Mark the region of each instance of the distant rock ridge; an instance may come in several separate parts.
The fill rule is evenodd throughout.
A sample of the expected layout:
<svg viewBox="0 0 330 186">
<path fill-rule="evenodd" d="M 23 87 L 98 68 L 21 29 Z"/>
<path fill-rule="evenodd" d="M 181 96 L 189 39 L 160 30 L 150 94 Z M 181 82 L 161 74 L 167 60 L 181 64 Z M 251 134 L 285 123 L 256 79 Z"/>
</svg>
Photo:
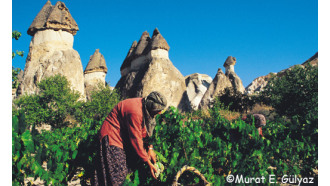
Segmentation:
<svg viewBox="0 0 330 186">
<path fill-rule="evenodd" d="M 303 63 L 301 64 L 304 66 L 308 64 L 306 63 L 310 63 L 313 67 L 314 66 L 318 65 L 318 53 L 317 51 L 314 55 Z"/>
<path fill-rule="evenodd" d="M 85 100 L 84 78 L 82 65 L 79 53 L 73 49 L 74 34 L 78 31 L 78 27 L 76 23 L 73 19 L 67 8 L 63 2 L 57 2 L 55 6 L 51 5 L 50 1 L 47 1 L 32 23 L 27 32 L 32 36 L 23 76 L 17 91 L 18 96 L 25 94 L 34 94 L 39 92 L 37 85 L 40 81 L 47 77 L 53 76 L 59 74 L 65 76 L 68 80 L 72 89 L 78 91 L 81 95 L 81 100 Z"/>
<path fill-rule="evenodd" d="M 47 1 L 46 3 L 41 10 L 37 15 L 33 21 L 27 32 L 29 35 L 34 36 L 34 35 L 37 31 L 49 29 L 66 31 L 72 34 L 74 36 L 79 29 L 77 24 L 73 18 L 72 17 L 68 9 L 63 2 L 59 1 L 53 6 L 50 1 Z"/>
<path fill-rule="evenodd" d="M 170 60 L 168 55 L 169 47 L 166 41 L 160 33 L 158 29 L 156 28 L 151 39 L 147 31 L 144 31 L 138 43 L 134 41 L 128 52 L 128 53 L 121 67 L 121 75 L 122 75 L 115 88 L 119 91 L 124 98 L 143 97 L 147 96 L 151 91 L 158 91 L 164 94 L 167 99 L 168 106 L 175 106 L 180 108 L 184 107 L 187 101 L 185 79 L 178 69 L 173 64 Z"/>
<path fill-rule="evenodd" d="M 249 95 L 255 94 L 258 93 L 264 89 L 271 77 L 275 75 L 279 77 L 283 76 L 284 75 L 286 71 L 291 69 L 295 66 L 298 66 L 296 65 L 293 66 L 288 68 L 281 71 L 277 73 L 272 73 L 274 72 L 267 74 L 268 75 L 258 77 L 251 82 L 245 89 L 245 93 Z M 316 52 L 313 56 L 304 62 L 300 65 L 298 63 L 298 65 L 303 67 L 309 63 L 313 66 L 317 66 L 318 64 L 318 52 Z"/>
</svg>

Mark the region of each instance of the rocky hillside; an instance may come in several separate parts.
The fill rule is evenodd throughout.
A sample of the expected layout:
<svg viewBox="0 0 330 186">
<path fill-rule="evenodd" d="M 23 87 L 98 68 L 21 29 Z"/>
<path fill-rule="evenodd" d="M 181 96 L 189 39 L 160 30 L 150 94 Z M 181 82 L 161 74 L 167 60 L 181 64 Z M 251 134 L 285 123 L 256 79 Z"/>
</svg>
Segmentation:
<svg viewBox="0 0 330 186">
<path fill-rule="evenodd" d="M 293 66 L 291 67 L 283 70 L 277 73 L 270 73 L 264 76 L 261 76 L 253 80 L 245 89 L 245 93 L 250 95 L 256 93 L 260 92 L 266 86 L 268 82 L 270 77 L 272 77 L 272 75 L 282 76 L 286 71 L 291 69 Z M 301 64 L 301 66 L 304 66 L 308 64 L 309 63 L 313 66 L 319 65 L 318 64 L 318 52 L 316 52 L 313 56 Z"/>
</svg>

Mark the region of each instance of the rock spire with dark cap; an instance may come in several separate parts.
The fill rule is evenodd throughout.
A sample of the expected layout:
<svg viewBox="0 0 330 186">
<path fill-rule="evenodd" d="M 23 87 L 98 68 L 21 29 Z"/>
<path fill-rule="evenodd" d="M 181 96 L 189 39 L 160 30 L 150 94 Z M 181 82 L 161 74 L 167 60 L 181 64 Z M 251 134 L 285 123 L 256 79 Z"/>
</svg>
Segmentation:
<svg viewBox="0 0 330 186">
<path fill-rule="evenodd" d="M 72 17 L 68 9 L 63 2 L 59 1 L 53 6 L 50 1 L 47 1 L 46 3 L 41 10 L 37 15 L 30 26 L 27 32 L 28 34 L 32 36 L 39 30 L 51 29 L 56 30 L 61 30 L 66 31 L 74 35 L 76 34 L 76 33 L 79 29 L 77 24 L 73 18 Z"/>
<path fill-rule="evenodd" d="M 142 35 L 133 53 L 134 58 L 138 57 L 138 56 L 147 54 L 148 51 L 146 50 L 150 40 L 150 36 L 148 32 L 146 31 L 145 30 L 142 34 Z"/>
<path fill-rule="evenodd" d="M 169 47 L 170 48 L 167 42 L 160 33 L 158 29 L 159 28 L 155 28 L 151 41 L 151 50 L 159 49 L 163 49 L 169 51 Z"/>
<path fill-rule="evenodd" d="M 158 29 L 155 29 L 151 39 L 147 31 L 143 33 L 140 40 L 136 46 L 133 44 L 129 50 L 126 58 L 120 70 L 121 76 L 115 87 L 120 93 L 123 98 L 146 97 L 151 91 L 160 91 L 167 99 L 167 104 L 171 106 L 182 108 L 181 103 L 184 98 L 184 94 L 186 89 L 185 80 L 183 76 L 170 60 L 168 51 L 169 49 L 168 44 L 160 33 Z"/>
<path fill-rule="evenodd" d="M 228 87 L 232 87 L 232 84 L 230 80 L 226 76 L 223 72 L 221 68 L 219 68 L 216 75 L 209 86 L 200 102 L 199 107 L 199 108 L 204 109 L 208 109 L 210 104 L 224 89 Z"/>
<path fill-rule="evenodd" d="M 134 41 L 131 46 L 131 48 L 130 48 L 124 61 L 120 68 L 121 71 L 126 68 L 129 67 L 130 67 L 132 61 L 133 53 L 133 52 L 137 46 L 137 41 Z"/>
<path fill-rule="evenodd" d="M 229 66 L 237 64 L 236 63 L 236 58 L 231 56 L 228 56 L 223 66 L 225 67 L 225 68 Z"/>
<path fill-rule="evenodd" d="M 37 84 L 45 78 L 59 74 L 65 76 L 70 83 L 70 88 L 79 92 L 81 96 L 81 100 L 85 100 L 84 73 L 79 53 L 73 49 L 74 35 L 78 29 L 76 22 L 73 19 L 68 9 L 63 2 L 58 2 L 53 6 L 49 0 L 46 3 L 36 16 L 27 32 L 29 35 L 33 36 L 30 43 L 28 56 L 26 59 L 26 66 L 25 64 L 23 79 L 18 88 L 18 96 L 26 94 L 34 94 L 40 91 Z"/>
<path fill-rule="evenodd" d="M 86 73 L 97 72 L 103 72 L 107 73 L 107 69 L 108 71 L 104 57 L 99 51 L 99 49 L 96 49 L 93 55 L 91 56 L 87 66 L 84 72 L 86 75 Z"/>
</svg>

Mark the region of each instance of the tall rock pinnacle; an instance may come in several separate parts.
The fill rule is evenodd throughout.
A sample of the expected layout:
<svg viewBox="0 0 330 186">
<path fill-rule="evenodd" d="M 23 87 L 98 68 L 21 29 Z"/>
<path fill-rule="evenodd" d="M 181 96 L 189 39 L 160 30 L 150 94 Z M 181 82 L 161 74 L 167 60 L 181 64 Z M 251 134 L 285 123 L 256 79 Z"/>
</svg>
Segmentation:
<svg viewBox="0 0 330 186">
<path fill-rule="evenodd" d="M 108 71 L 104 57 L 99 51 L 99 49 L 96 49 L 93 55 L 91 56 L 87 66 L 84 72 L 86 75 L 86 73 L 97 72 L 102 72 L 107 73 L 107 69 Z"/>
<path fill-rule="evenodd" d="M 116 88 L 124 98 L 143 97 L 148 95 L 151 91 L 158 91 L 162 93 L 166 96 L 168 102 L 168 106 L 172 105 L 180 108 L 184 99 L 188 96 L 184 96 L 186 89 L 184 77 L 169 59 L 168 54 L 169 47 L 166 41 L 160 33 L 156 28 L 151 39 L 147 31 L 144 31 L 137 45 L 135 41 L 130 48 L 127 56 L 121 68 L 121 79 L 117 82 Z"/>
<path fill-rule="evenodd" d="M 53 6 L 50 1 L 47 1 L 46 3 L 41 10 L 37 15 L 27 31 L 28 34 L 32 36 L 39 30 L 42 30 L 49 29 L 67 31 L 73 35 L 77 34 L 76 33 L 79 29 L 77 24 L 73 18 L 72 17 L 68 9 L 63 2 L 59 1 Z"/>
<path fill-rule="evenodd" d="M 156 28 L 153 33 L 153 35 L 151 41 L 151 50 L 159 49 L 163 49 L 169 51 L 169 47 L 170 48 L 167 42 L 160 33 L 158 29 Z"/>
<path fill-rule="evenodd" d="M 74 36 L 78 30 L 78 26 L 72 17 L 64 3 L 59 1 L 53 7 L 49 0 L 46 3 L 33 21 L 30 27 L 27 31 L 29 35 L 33 36 L 30 43 L 30 47 L 23 75 L 23 79 L 18 88 L 17 93 L 18 95 L 39 93 L 39 90 L 37 84 L 45 78 L 59 74 L 65 76 L 70 83 L 72 89 L 78 91 L 81 95 L 81 99 L 85 101 L 85 93 L 83 69 L 79 53 L 73 49 Z"/>
<path fill-rule="evenodd" d="M 96 50 L 92 56 L 91 56 L 87 66 L 84 72 L 84 79 L 86 95 L 86 98 L 89 99 L 91 98 L 91 94 L 93 90 L 95 90 L 99 88 L 99 86 L 105 86 L 105 77 L 107 73 L 107 68 L 106 63 L 104 57 L 99 51 L 99 49 L 96 49 Z"/>
</svg>

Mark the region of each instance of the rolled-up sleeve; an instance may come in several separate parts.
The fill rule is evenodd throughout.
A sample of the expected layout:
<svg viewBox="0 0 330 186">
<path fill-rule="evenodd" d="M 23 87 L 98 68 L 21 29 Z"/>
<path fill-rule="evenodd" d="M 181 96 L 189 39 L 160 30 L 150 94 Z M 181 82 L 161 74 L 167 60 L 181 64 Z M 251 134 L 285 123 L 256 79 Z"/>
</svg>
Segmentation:
<svg viewBox="0 0 330 186">
<path fill-rule="evenodd" d="M 144 162 L 148 161 L 149 158 L 147 153 L 145 149 L 144 150 L 142 131 L 142 117 L 138 116 L 138 114 L 137 114 L 131 113 L 133 114 L 128 115 L 127 119 L 128 125 L 128 129 L 129 139 L 133 147 L 136 151 L 138 155 Z"/>
</svg>

